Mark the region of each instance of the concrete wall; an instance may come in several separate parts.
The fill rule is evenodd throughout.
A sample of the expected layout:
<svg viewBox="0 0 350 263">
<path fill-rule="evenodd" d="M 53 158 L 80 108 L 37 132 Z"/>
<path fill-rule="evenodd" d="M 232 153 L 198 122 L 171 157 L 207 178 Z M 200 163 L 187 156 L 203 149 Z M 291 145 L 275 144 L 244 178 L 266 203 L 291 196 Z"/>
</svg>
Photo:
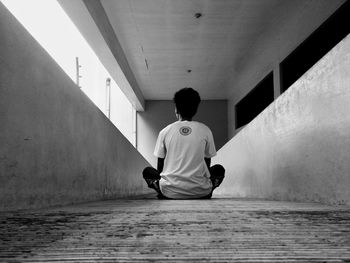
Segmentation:
<svg viewBox="0 0 350 263">
<path fill-rule="evenodd" d="M 176 121 L 175 110 L 173 101 L 146 101 L 146 112 L 138 112 L 137 123 L 137 147 L 141 154 L 154 166 L 156 166 L 156 158 L 153 156 L 153 152 L 158 134 L 165 126 L 175 121 Z M 222 147 L 227 141 L 227 101 L 223 100 L 214 100 L 210 101 L 206 100 L 201 102 L 197 113 L 193 119 L 205 123 L 212 130 L 217 150 Z"/>
<path fill-rule="evenodd" d="M 235 72 L 239 74 L 233 74 L 229 82 L 230 90 L 230 94 L 228 102 L 228 120 L 229 138 L 231 138 L 237 133 L 235 130 L 235 112 L 234 108 L 236 104 L 258 84 L 266 75 L 272 71 L 274 72 L 275 98 L 280 94 L 279 67 L 279 63 L 285 58 L 317 28 L 347 0 L 319 0 L 317 1 L 306 1 L 299 6 L 299 11 L 288 13 L 288 16 L 283 19 L 283 23 L 276 21 L 263 32 L 256 34 L 254 44 L 247 49 L 247 53 L 241 54 L 240 63 L 235 66 Z M 293 6 L 293 1 L 287 1 Z"/>
<path fill-rule="evenodd" d="M 341 42 L 254 120 L 244 128 L 228 143 L 222 148 L 214 162 L 221 163 L 225 166 L 227 174 L 222 187 L 217 190 L 217 194 L 244 197 L 259 197 L 273 199 L 313 201 L 336 204 L 350 204 L 350 88 L 350 35 Z"/>
<path fill-rule="evenodd" d="M 113 198 L 141 194 L 149 191 L 141 178 L 141 171 L 148 163 L 110 122 L 104 115 L 80 90 L 7 10 L 0 2 L 0 123 L 0 210 L 7 210 L 33 208 L 108 198 Z"/>
</svg>

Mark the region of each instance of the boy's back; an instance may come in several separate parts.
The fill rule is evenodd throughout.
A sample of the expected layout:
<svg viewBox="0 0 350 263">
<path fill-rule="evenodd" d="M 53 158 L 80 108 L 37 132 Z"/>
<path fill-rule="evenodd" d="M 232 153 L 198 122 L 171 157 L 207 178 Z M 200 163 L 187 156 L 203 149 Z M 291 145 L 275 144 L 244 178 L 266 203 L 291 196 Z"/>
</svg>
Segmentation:
<svg viewBox="0 0 350 263">
<path fill-rule="evenodd" d="M 183 88 L 175 93 L 174 97 L 175 109 L 175 114 L 178 121 L 169 125 L 161 131 L 158 137 L 154 153 L 158 158 L 157 169 L 150 167 L 146 167 L 143 171 L 143 177 L 150 188 L 154 189 L 158 194 L 158 198 L 163 199 L 211 198 L 214 189 L 219 186 L 224 178 L 225 169 L 219 164 L 210 167 L 211 159 L 216 153 L 213 136 L 209 128 L 204 124 L 191 120 L 196 113 L 201 100 L 198 92 L 191 88 Z"/>
<path fill-rule="evenodd" d="M 204 124 L 194 121 L 188 121 L 178 121 L 169 125 L 160 132 L 156 145 L 154 153 L 158 158 L 165 158 L 164 164 L 164 168 L 161 174 L 160 187 L 162 193 L 167 197 L 176 199 L 199 198 L 210 194 L 212 190 L 212 184 L 210 178 L 210 173 L 206 164 L 203 158 L 210 158 L 215 156 L 216 152 L 212 134 L 209 128 Z"/>
</svg>

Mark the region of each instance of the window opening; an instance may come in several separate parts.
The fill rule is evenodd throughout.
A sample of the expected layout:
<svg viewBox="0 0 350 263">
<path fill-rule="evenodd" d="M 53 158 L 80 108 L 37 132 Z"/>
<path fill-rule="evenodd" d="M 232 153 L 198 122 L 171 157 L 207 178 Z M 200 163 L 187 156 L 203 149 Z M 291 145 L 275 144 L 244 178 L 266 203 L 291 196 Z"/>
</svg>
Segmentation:
<svg viewBox="0 0 350 263">
<path fill-rule="evenodd" d="M 237 129 L 247 124 L 252 120 L 260 113 L 271 103 L 274 101 L 273 71 L 271 72 L 260 82 L 242 99 L 237 103 L 235 107 L 236 121 L 235 128 Z"/>
<path fill-rule="evenodd" d="M 347 1 L 317 29 L 286 58 L 282 61 L 280 66 L 281 72 L 281 94 L 286 90 L 309 69 L 336 45 L 350 33 L 350 25 L 349 21 L 350 9 L 350 1 Z"/>
<path fill-rule="evenodd" d="M 72 80 L 94 103 L 110 120 L 135 147 L 133 116 L 135 110 L 129 101 L 105 68 L 87 42 L 56 0 L 33 0 L 29 1 L 19 0 L 0 0 L 16 18 L 50 55 Z M 106 79 L 109 79 L 107 87 Z"/>
</svg>

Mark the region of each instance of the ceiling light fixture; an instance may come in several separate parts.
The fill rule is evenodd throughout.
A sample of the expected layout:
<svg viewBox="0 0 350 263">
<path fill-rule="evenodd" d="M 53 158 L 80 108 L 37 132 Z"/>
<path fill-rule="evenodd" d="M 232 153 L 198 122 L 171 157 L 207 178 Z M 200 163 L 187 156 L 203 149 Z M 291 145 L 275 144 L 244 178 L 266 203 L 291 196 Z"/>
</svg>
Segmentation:
<svg viewBox="0 0 350 263">
<path fill-rule="evenodd" d="M 198 19 L 202 16 L 202 13 L 195 13 L 194 17 Z"/>
</svg>

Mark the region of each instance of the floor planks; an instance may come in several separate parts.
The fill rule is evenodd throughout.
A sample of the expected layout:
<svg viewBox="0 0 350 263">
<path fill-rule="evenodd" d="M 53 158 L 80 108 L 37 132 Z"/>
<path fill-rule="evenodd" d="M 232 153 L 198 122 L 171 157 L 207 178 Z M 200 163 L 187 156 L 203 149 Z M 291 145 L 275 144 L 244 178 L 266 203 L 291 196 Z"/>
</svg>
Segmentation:
<svg viewBox="0 0 350 263">
<path fill-rule="evenodd" d="M 0 213 L 0 262 L 178 262 L 340 262 L 350 262 L 350 207 L 325 206 L 317 204 L 236 199 L 188 200 L 156 200 L 147 198 L 98 202 L 50 209 L 9 213 Z"/>
</svg>

